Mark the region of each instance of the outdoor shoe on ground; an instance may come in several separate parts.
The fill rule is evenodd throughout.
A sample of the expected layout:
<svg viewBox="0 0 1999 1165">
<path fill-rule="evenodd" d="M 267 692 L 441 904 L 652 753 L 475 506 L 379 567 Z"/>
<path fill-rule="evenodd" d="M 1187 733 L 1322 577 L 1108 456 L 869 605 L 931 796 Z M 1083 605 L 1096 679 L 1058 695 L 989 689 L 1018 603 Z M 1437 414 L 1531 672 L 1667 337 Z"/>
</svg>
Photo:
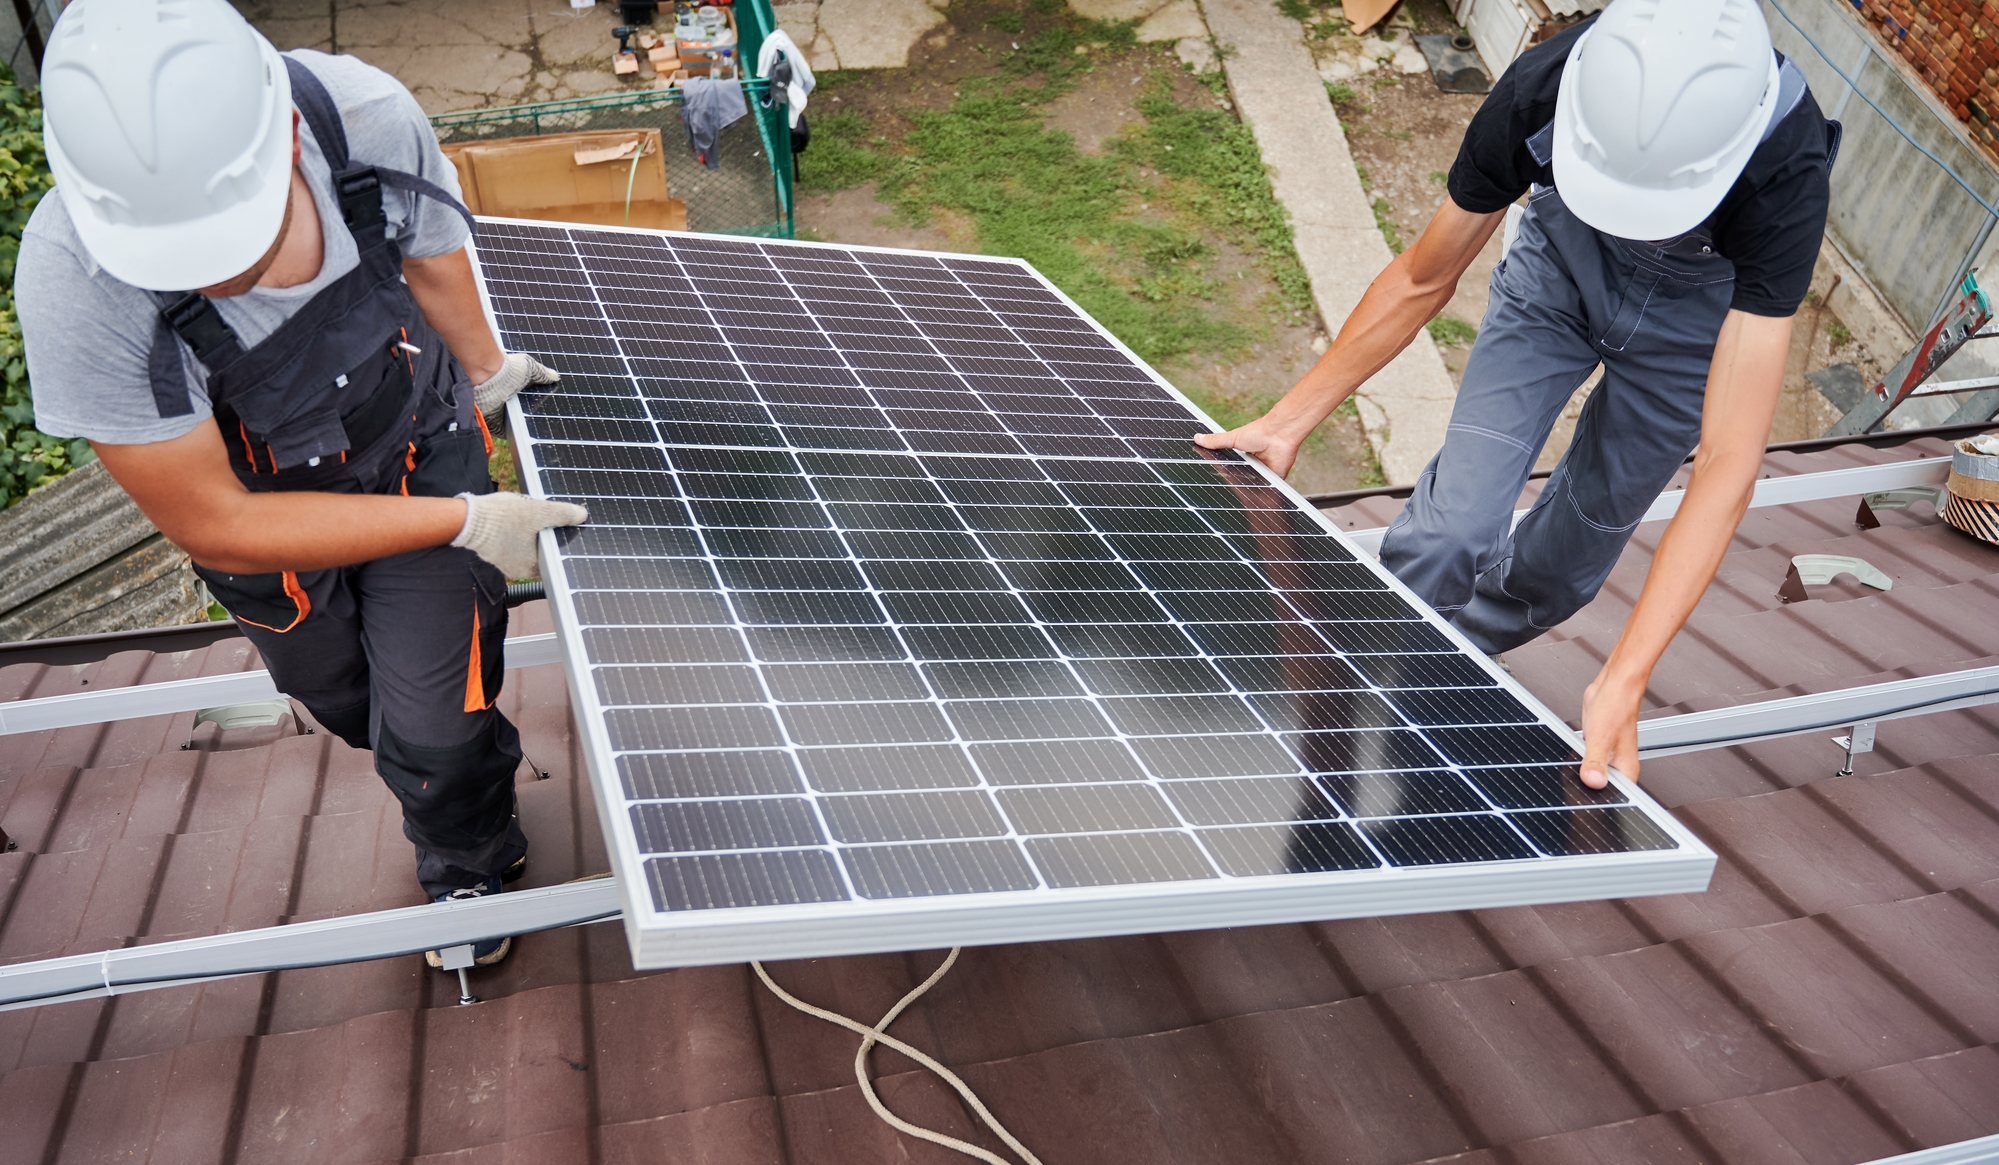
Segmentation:
<svg viewBox="0 0 1999 1165">
<path fill-rule="evenodd" d="M 481 941 L 473 946 L 474 966 L 484 967 L 495 965 L 506 957 L 511 947 L 511 937 L 502 937 Z M 484 885 L 459 888 L 434 898 L 435 902 L 461 901 L 500 893 L 504 875 L 494 875 Z M 440 950 L 431 950 L 424 953 L 425 962 L 433 969 L 444 969 Z M 525 858 L 517 866 L 524 867 Z"/>
</svg>

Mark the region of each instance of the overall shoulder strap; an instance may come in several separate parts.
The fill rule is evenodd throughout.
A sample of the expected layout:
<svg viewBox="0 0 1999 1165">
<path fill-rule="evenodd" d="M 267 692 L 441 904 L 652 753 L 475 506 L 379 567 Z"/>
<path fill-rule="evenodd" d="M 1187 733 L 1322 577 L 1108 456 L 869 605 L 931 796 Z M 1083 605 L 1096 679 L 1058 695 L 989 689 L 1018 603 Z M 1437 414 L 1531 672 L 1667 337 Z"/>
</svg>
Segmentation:
<svg viewBox="0 0 1999 1165">
<path fill-rule="evenodd" d="M 282 54 L 290 78 L 293 102 L 304 118 L 334 174 L 338 174 L 349 168 L 349 151 L 342 118 L 330 94 L 317 76 L 290 55 Z"/>
<path fill-rule="evenodd" d="M 1555 124 L 1552 118 L 1548 123 L 1527 138 L 1524 143 L 1530 154 L 1538 164 L 1545 166 L 1552 164 L 1552 148 Z"/>
<path fill-rule="evenodd" d="M 1766 140 L 1774 134 L 1780 124 L 1799 104 L 1808 88 L 1807 80 L 1801 69 L 1790 59 L 1778 52 L 1779 68 L 1779 87 L 1775 109 L 1762 134 L 1762 140 Z"/>
<path fill-rule="evenodd" d="M 417 175 L 382 166 L 358 165 L 352 160 L 342 118 L 325 85 L 312 72 L 289 55 L 283 55 L 292 83 L 293 101 L 312 130 L 333 173 L 343 215 L 351 229 L 383 221 L 379 206 L 379 187 L 388 186 L 431 199 L 454 209 L 473 229 L 477 228 L 469 209 L 441 187 Z"/>
<path fill-rule="evenodd" d="M 376 176 L 382 185 L 399 189 L 429 198 L 453 209 L 464 219 L 469 229 L 476 233 L 477 225 L 473 215 L 463 203 L 441 187 L 417 175 L 385 167 L 373 167 Z"/>
</svg>

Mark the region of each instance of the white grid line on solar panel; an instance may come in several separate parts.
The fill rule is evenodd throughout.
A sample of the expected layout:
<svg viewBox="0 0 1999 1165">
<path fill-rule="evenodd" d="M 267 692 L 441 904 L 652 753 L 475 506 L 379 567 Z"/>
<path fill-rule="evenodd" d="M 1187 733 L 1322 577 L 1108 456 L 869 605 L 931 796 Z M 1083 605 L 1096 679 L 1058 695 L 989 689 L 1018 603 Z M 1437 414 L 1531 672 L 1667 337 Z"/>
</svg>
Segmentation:
<svg viewBox="0 0 1999 1165">
<path fill-rule="evenodd" d="M 1089 408 L 1101 416 L 1127 416 L 1131 410 L 1114 406 L 1099 406 L 1099 401 L 1106 398 L 1090 398 L 1075 391 L 1075 386 L 1069 383 L 1069 378 L 1062 377 L 1054 364 L 1047 364 L 1036 346 L 1023 341 L 1018 327 L 995 313 L 991 320 L 996 320 L 996 326 L 975 329 L 965 324 L 946 324 L 946 326 L 929 326 L 923 330 L 934 343 L 941 338 L 948 340 L 959 334 L 981 338 L 995 334 L 1004 334 L 1009 337 L 1009 346 L 1026 352 L 1043 365 L 1055 379 L 1055 384 L 1081 398 Z M 1128 359 L 1100 338 L 1095 338 L 1101 352 L 1107 352 L 1113 359 L 1113 363 L 1122 368 L 1130 368 Z M 1180 420 L 1194 420 L 1185 410 L 1176 410 L 1175 415 Z M 1059 308 L 1059 302 L 1048 295 L 1047 299 L 1055 305 L 1067 315 L 1067 308 Z M 1029 406 L 1022 405 L 1021 412 L 1033 412 Z M 1113 426 L 1113 435 L 1122 436 L 1121 431 Z M 987 406 L 992 406 L 991 400 L 984 400 L 984 393 L 981 398 Z M 946 354 L 945 346 L 939 345 L 940 354 Z M 992 408 L 992 412 L 1001 412 L 996 408 Z M 978 292 L 974 292 L 974 296 L 978 296 Z M 1165 400 L 1162 395 L 1160 400 Z"/>
<path fill-rule="evenodd" d="M 1308 589 L 1298 589 L 1303 585 L 1311 585 L 1311 581 L 1318 585 L 1327 585 L 1327 583 L 1316 580 L 1308 580 L 1304 584 L 1295 580 L 1286 584 L 1283 580 L 1272 580 L 1277 584 L 1270 588 L 1280 593 L 1289 593 L 1291 597 L 1291 607 L 1295 607 L 1300 615 L 1309 615 L 1309 605 L 1298 605 L 1310 599 L 1323 599 L 1323 593 L 1314 593 Z M 1278 572 L 1269 564 L 1262 564 L 1264 576 L 1275 576 L 1275 574 L 1294 574 L 1300 570 L 1318 570 L 1322 572 L 1336 568 L 1340 564 L 1292 564 L 1287 572 Z M 1205 621 L 1234 621 L 1261 621 L 1262 613 L 1255 620 L 1245 616 L 1241 619 L 1227 619 L 1226 613 L 1215 613 L 1215 615 L 1207 615 Z M 1168 587 L 1149 587 L 1155 594 L 1164 591 Z M 938 501 L 941 509 L 946 503 L 942 494 L 938 494 Z M 1342 580 L 1332 580 L 1331 585 L 1336 588 Z M 1379 583 L 1375 583 L 1375 593 L 1383 593 L 1379 587 Z M 1349 597 L 1355 593 L 1363 593 L 1363 591 L 1345 591 Z M 1178 619 L 1184 624 L 1198 619 Z M 853 524 L 844 524 L 844 528 L 855 530 Z M 1210 589 L 1215 589 L 1215 583 L 1207 583 Z M 954 510 L 958 510 L 958 504 L 950 504 Z M 813 498 L 819 502 L 824 502 L 824 498 Z M 1447 643 L 1436 643 L 1442 647 L 1447 647 Z M 699 492 L 687 492 L 691 496 Z M 1329 593 L 1339 593 L 1339 591 L 1329 591 Z M 1352 611 L 1342 611 L 1351 615 Z M 1186 569 L 1191 571 L 1191 566 Z M 1192 595 L 1186 595 L 1191 599 Z M 818 478 L 819 481 L 825 478 Z M 1348 586 L 1354 583 L 1347 583 Z"/>
<path fill-rule="evenodd" d="M 1135 780 L 998 782 L 900 789 L 804 788 L 744 793 L 628 792 L 628 804 L 769 802 L 774 799 L 820 797 L 837 805 L 857 798 L 919 801 L 941 793 L 955 798 L 982 792 L 1007 805 L 1030 792 L 1099 791 L 1114 795 L 1145 789 L 1164 794 L 1167 803 L 1188 807 L 1195 828 L 1303 820 L 1350 821 L 1490 814 L 1502 815 L 1629 806 L 1617 792 L 1593 793 L 1576 787 L 1576 766 L 1543 766 L 1464 770 L 1440 769 L 1262 777 L 1168 779 L 1158 782 Z M 1046 836 L 1078 832 L 1129 832 L 1160 828 L 1160 823 L 1095 824 L 1085 828 L 1038 828 L 1029 820 L 1014 823 L 1019 834 Z M 777 749 L 713 749 L 691 755 L 666 751 L 620 754 L 634 760 L 692 755 L 710 759 L 732 753 L 755 757 Z M 797 751 L 806 755 L 850 751 L 809 747 Z M 1241 789 L 1246 796 L 1231 800 L 1231 789 Z M 837 837 L 835 844 L 867 844 Z"/>
<path fill-rule="evenodd" d="M 799 728 L 786 719 L 783 713 L 784 708 L 792 705 L 781 704 L 775 698 L 774 691 L 764 705 L 775 714 L 776 725 L 785 742 L 786 746 L 795 753 L 799 746 L 797 738 Z M 840 839 L 840 831 L 828 813 L 822 809 L 818 814 L 824 828 L 824 836 L 838 843 Z M 1014 827 L 1011 815 L 998 819 L 1007 827 L 1003 830 L 996 831 L 988 829 L 980 836 L 1003 836 L 1017 841 L 1019 836 Z M 925 687 L 934 702 L 941 707 L 949 707 L 941 701 L 941 695 L 925 678 Z M 1030 863 L 1030 869 L 1034 872 L 1038 885 L 1043 886 L 1047 884 L 1040 871 Z M 963 735 L 958 725 L 954 723 L 951 728 L 954 739 Z M 742 611 L 740 607 L 735 605 L 739 626 L 742 625 Z M 901 646 L 905 654 L 911 654 L 909 645 L 905 641 Z M 690 511 L 698 523 L 700 519 L 699 509 Z M 829 526 L 831 514 L 827 511 L 826 515 Z M 686 496 L 687 491 L 683 489 L 681 493 Z M 842 363 L 847 364 L 843 354 Z M 824 500 L 814 498 L 824 504 Z M 732 343 L 732 350 L 737 350 Z M 848 546 L 850 552 L 854 548 Z M 881 793 L 873 795 L 879 797 Z M 770 687 L 766 682 L 766 688 Z M 966 832 L 961 830 L 960 834 Z"/>
<path fill-rule="evenodd" d="M 1203 821 L 1202 825 L 1211 825 L 1211 821 Z M 1405 811 L 1403 811 L 1403 815 L 1405 815 Z"/>
<path fill-rule="evenodd" d="M 1270 787 L 1311 788 L 1326 796 L 1327 809 L 1313 819 L 1326 820 L 1459 815 L 1478 812 L 1509 814 L 1622 806 L 1630 803 L 1614 789 L 1592 791 L 1578 786 L 1576 764 L 1389 770 L 1326 774 L 1278 774 L 1269 776 L 1111 779 L 994 780 L 967 767 L 965 775 L 985 778 L 958 785 L 940 784 L 901 788 L 816 785 L 732 792 L 676 790 L 627 792 L 629 802 L 766 800 L 774 796 L 916 796 L 939 791 L 1087 788 L 1152 785 L 1178 799 L 1198 790 L 1209 795 L 1238 784 L 1251 790 Z M 782 750 L 769 745 L 693 750 L 637 750 L 618 754 L 626 760 L 765 756 Z M 859 751 L 911 751 L 893 748 L 803 746 L 792 751 L 805 757 Z M 1216 825 L 1216 821 L 1197 821 L 1196 828 Z M 951 748 L 943 743 L 922 749 Z"/>
<path fill-rule="evenodd" d="M 942 497 L 933 505 L 948 506 L 958 513 L 958 525 L 944 526 L 923 523 L 928 507 L 902 506 L 894 511 L 906 524 L 832 524 L 844 529 L 914 532 L 929 529 L 993 532 L 1064 531 L 1109 534 L 1217 536 L 1319 536 L 1316 530 L 1259 531 L 1247 528 L 1254 520 L 1234 517 L 1239 511 L 1190 507 L 1183 502 L 1172 507 L 1156 507 L 1068 504 L 1048 505 L 1011 501 L 975 502 Z M 705 528 L 828 529 L 830 515 L 774 505 L 765 508 L 761 521 L 709 521 L 698 518 L 703 509 L 723 518 L 729 515 L 725 500 L 744 500 L 740 517 L 756 516 L 760 500 L 693 493 L 681 488 L 680 497 L 712 503 L 696 508 L 696 525 Z M 577 474 L 559 469 L 541 471 L 551 494 L 582 497 L 656 497 L 658 491 L 636 476 L 587 469 L 602 485 L 596 490 L 559 488 Z M 1387 588 L 1364 576 L 1342 587 L 1338 581 L 1290 589 L 1388 593 Z M 1132 513 L 1188 514 L 1200 524 L 1135 517 Z M 843 506 L 848 513 L 865 504 L 848 499 L 813 498 L 825 504 Z M 1062 522 L 1056 515 L 1079 515 L 1085 527 Z M 1012 514 L 1015 525 L 998 524 L 1002 514 Z M 1313 618 L 1313 609 L 1299 607 L 1301 616 Z"/>
<path fill-rule="evenodd" d="M 823 838 L 829 838 L 835 836 L 832 822 L 815 800 L 806 803 L 816 822 L 818 835 Z M 853 881 L 851 872 L 847 869 L 845 864 L 835 861 L 834 866 L 835 875 L 840 879 L 849 899 L 860 898 L 860 889 Z M 582 263 L 582 257 L 579 251 L 578 261 L 594 289 L 601 286 L 587 264 Z M 773 702 L 767 701 L 758 705 L 775 719 L 778 706 Z M 735 346 L 728 343 L 726 336 L 723 336 L 723 344 L 728 355 L 733 359 L 737 359 L 737 352 Z M 604 717 L 607 730 L 612 729 L 612 721 L 608 712 L 600 712 Z M 626 357 L 626 366 L 628 373 L 635 371 L 629 363 L 629 357 Z M 611 330 L 609 323 L 608 312 L 605 316 L 607 330 Z M 710 324 L 715 322 L 711 313 L 707 313 Z M 622 350 L 625 344 L 621 341 L 616 345 Z M 647 409 L 641 412 L 642 417 L 651 411 Z M 742 362 L 738 358 L 737 363 L 740 368 Z M 636 818 L 633 827 L 637 828 Z M 702 309 L 706 313 L 705 304 Z M 741 846 L 731 848 L 741 849 Z"/>
<path fill-rule="evenodd" d="M 933 355 L 952 373 L 960 373 L 955 378 L 969 389 L 970 382 L 964 380 L 960 370 L 955 368 L 952 363 L 944 360 L 945 352 L 930 328 L 916 327 L 914 317 L 907 307 L 885 291 L 881 276 L 863 266 L 864 276 L 874 285 L 882 306 L 893 308 L 902 317 L 902 321 L 914 334 L 911 338 L 928 347 Z M 822 333 L 828 335 L 830 343 L 834 342 L 833 337 L 847 335 L 852 333 L 835 332 L 829 321 L 847 318 L 867 318 L 863 317 L 845 317 L 832 306 L 822 310 L 815 306 L 815 301 L 799 292 L 800 302 Z M 853 368 L 852 357 L 846 352 L 846 343 L 839 343 L 838 347 L 844 360 Z M 829 294 L 823 302 L 839 303 L 839 297 Z M 980 400 L 979 407 L 989 415 L 993 415 Z M 877 404 L 886 409 L 888 405 L 877 397 Z M 993 416 L 995 427 L 1004 429 L 998 423 L 998 416 Z M 1052 375 L 1052 370 L 1043 365 L 1043 369 Z"/>
<path fill-rule="evenodd" d="M 964 734 L 961 730 L 956 733 L 957 740 L 953 743 L 964 743 Z M 934 692 L 934 695 L 945 695 L 940 691 L 936 691 L 936 687 L 934 687 L 934 682 L 930 686 Z M 948 707 L 952 707 L 952 703 L 948 703 Z M 1243 733 L 1243 735 L 1251 735 L 1251 733 Z M 1043 739 L 1051 739 L 1051 737 L 1043 737 Z M 1019 735 L 1025 735 L 1025 733 L 1019 733 Z"/>
<path fill-rule="evenodd" d="M 1189 414 L 1165 398 L 1092 398 L 1088 396 L 1058 396 L 1053 392 L 1024 392 L 1036 386 L 1067 389 L 1067 383 L 1060 380 L 1014 380 L 1002 388 L 1015 388 L 1016 392 L 1001 392 L 996 388 L 957 388 L 953 390 L 926 390 L 876 384 L 857 387 L 868 392 L 939 392 L 980 398 L 980 408 L 999 414 L 1048 414 L 1052 416 L 1098 416 L 1107 420 L 1175 420 L 1197 424 Z M 613 358 L 615 352 L 587 352 L 591 343 L 601 347 L 633 341 L 574 330 L 570 332 L 523 332 L 518 314 L 500 314 L 500 324 L 513 338 L 555 340 L 561 344 L 520 345 L 520 349 L 546 353 L 560 364 L 565 355 L 571 358 Z M 683 344 L 692 350 L 713 350 L 721 346 L 674 340 L 650 340 L 649 344 Z M 848 358 L 868 358 L 868 347 L 849 345 L 834 351 Z M 849 369 L 856 372 L 893 372 L 863 364 Z M 672 378 L 645 378 L 661 384 L 673 384 L 687 377 Z M 793 364 L 787 368 L 830 368 L 830 364 Z M 843 334 L 845 340 L 881 340 L 870 336 L 850 336 Z M 807 382 L 755 382 L 759 384 L 811 384 Z M 658 360 L 658 356 L 639 356 L 648 360 Z M 584 370 L 569 370 L 589 376 Z M 1096 412 L 1077 412 L 1079 408 Z"/>
<path fill-rule="evenodd" d="M 921 329 L 917 329 L 909 323 L 908 314 L 900 310 L 900 305 L 895 304 L 892 297 L 880 293 L 880 283 L 870 275 L 865 276 L 875 285 L 874 295 L 882 301 L 881 306 L 897 308 L 898 314 L 903 315 L 905 324 L 913 334 L 911 338 L 926 344 L 931 348 L 933 355 L 939 354 L 934 343 L 930 342 Z M 826 340 L 829 350 L 838 356 L 841 363 L 851 375 L 857 373 L 857 367 L 854 363 L 844 344 L 836 345 L 829 335 Z M 804 309 L 807 319 L 813 319 L 816 326 L 821 322 L 815 318 L 817 314 L 811 307 L 798 287 L 792 286 L 793 293 L 799 296 L 798 305 Z M 740 355 L 741 349 L 737 347 L 733 334 L 724 332 L 725 336 Z M 789 274 L 779 272 L 778 279 L 786 281 L 786 286 L 791 286 Z M 909 363 L 901 361 L 877 359 L 872 363 Z M 794 329 L 786 336 L 795 340 L 797 334 L 794 321 Z M 772 415 L 771 419 L 775 424 L 777 419 Z M 820 334 L 826 336 L 822 326 Z M 877 401 L 878 406 L 883 402 Z M 714 314 L 711 309 L 710 315 Z"/>
<path fill-rule="evenodd" d="M 940 693 L 938 694 L 942 695 L 945 693 Z"/>
<path fill-rule="evenodd" d="M 1217 735 L 1267 735 L 1273 731 L 1279 735 L 1279 739 L 1283 739 L 1283 725 L 1278 725 L 1269 720 L 1269 715 L 1265 714 L 1258 718 L 1265 722 L 1265 727 L 1256 731 L 1243 731 L 1243 733 L 1214 733 Z M 1010 739 L 1085 739 L 1085 737 L 1059 737 L 1059 735 L 1041 735 L 1041 737 L 1029 737 L 1029 735 L 1016 735 Z M 944 699 L 947 708 L 954 705 L 942 691 L 937 691 L 933 683 L 928 683 L 928 675 L 926 675 L 926 681 L 932 690 L 932 695 L 938 699 Z M 958 730 L 956 723 L 956 717 L 952 717 L 954 721 L 954 739 L 949 743 L 964 743 L 964 733 Z M 883 591 L 877 587 L 872 587 L 869 592 L 880 600 L 880 596 L 891 591 Z M 818 478 L 808 478 L 807 484 L 818 494 Z M 1047 633 L 1047 624 L 1035 618 L 1035 624 L 1043 633 Z M 1127 739 L 1137 739 L 1143 737 L 1143 733 L 1123 733 Z M 891 610 L 888 618 L 893 625 L 907 625 L 896 620 Z M 1252 703 L 1248 706 L 1254 708 L 1256 713 L 1263 713 L 1263 706 Z M 1013 587 L 1013 592 L 1016 598 L 1028 591 L 1019 591 L 1018 587 Z M 1135 580 L 1135 576 L 1129 573 L 1129 564 L 1127 564 L 1127 580 Z M 1160 592 L 1146 587 L 1148 593 L 1155 595 Z M 1111 714 L 1111 723 L 1115 724 L 1119 718 Z M 852 703 L 866 703 L 866 701 L 852 701 Z M 1175 618 L 1175 623 L 1186 624 Z M 908 650 L 908 643 L 904 643 L 904 649 Z M 1387 727 L 1387 725 L 1375 725 L 1375 727 Z M 1185 733 L 1173 733 L 1173 735 L 1185 735 Z M 1396 718 L 1405 721 L 1405 716 Z M 892 701 L 882 701 L 882 703 L 892 703 Z M 932 480 L 932 484 L 936 484 L 936 480 Z M 1295 729 L 1298 725 L 1290 725 Z M 1077 675 L 1080 680 L 1082 675 Z M 942 498 L 942 491 L 939 496 Z"/>
<path fill-rule="evenodd" d="M 1134 412 L 1141 414 L 1148 411 L 1141 408 L 1131 408 L 1131 406 L 1101 406 L 1101 408 L 1097 408 L 1097 403 L 1106 398 L 1082 398 L 1091 405 L 1091 408 L 1095 408 L 1095 412 L 1101 416 L 1128 416 Z M 921 335 L 930 340 L 935 340 L 933 335 L 937 332 L 953 332 L 957 329 L 950 326 L 944 326 L 944 328 L 938 328 L 938 326 L 930 326 Z M 1034 405 L 1030 403 L 1036 399 L 1029 396 L 1023 396 L 1023 398 L 1019 398 L 1019 410 L 1025 414 L 1031 414 Z M 1098 338 L 1090 337 L 1101 344 L 1101 351 L 1112 356 L 1118 364 L 1125 364 L 1122 358 L 1112 350 Z M 1009 430 L 1015 430 L 1015 432 L 1051 432 L 1051 426 L 1037 426 L 1037 428 L 1029 428 L 1029 430 L 1022 430 L 1017 426 L 1004 426 Z M 1183 410 L 1176 410 L 1175 415 L 1182 423 L 1189 419 Z M 944 347 L 933 345 L 940 358 L 944 358 Z M 1056 384 L 1065 388 L 1071 388 L 1071 386 L 1065 386 L 1061 380 L 1053 380 L 1052 384 Z M 1006 332 L 1001 328 L 993 328 L 987 332 Z M 1043 366 L 1043 370 L 1052 370 L 1047 366 Z M 998 407 L 991 411 L 998 413 Z M 550 346 L 550 348 L 560 348 L 560 346 Z M 567 346 L 574 351 L 575 346 Z M 920 426 L 910 426 L 910 428 L 920 428 Z M 1063 356 L 1063 354 L 1055 354 L 1055 356 Z M 1123 428 L 1131 428 L 1131 426 L 1123 426 Z M 1059 428 L 1055 428 L 1055 432 L 1059 432 Z M 903 313 L 908 317 L 908 312 Z M 1113 430 L 1118 427 L 1113 425 Z M 1109 398 L 1109 400 L 1115 400 L 1115 398 Z M 1161 402 L 1161 404 L 1167 404 L 1167 402 Z M 807 309 L 810 310 L 810 305 Z M 998 318 L 993 319 L 998 321 Z M 796 324 L 796 319 L 793 323 Z M 1011 335 L 1011 332 L 1006 333 Z M 1017 340 L 1017 335 L 1014 339 Z M 619 341 L 622 342 L 622 337 Z M 992 402 L 987 403 L 992 405 Z"/>
</svg>

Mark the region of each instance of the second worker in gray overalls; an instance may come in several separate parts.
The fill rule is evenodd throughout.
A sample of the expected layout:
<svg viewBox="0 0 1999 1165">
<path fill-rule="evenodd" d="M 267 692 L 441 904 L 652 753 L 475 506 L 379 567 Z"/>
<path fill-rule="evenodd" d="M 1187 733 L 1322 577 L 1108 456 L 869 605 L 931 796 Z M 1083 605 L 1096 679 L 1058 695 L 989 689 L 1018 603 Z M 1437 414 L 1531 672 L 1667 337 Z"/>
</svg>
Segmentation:
<svg viewBox="0 0 1999 1165">
<path fill-rule="evenodd" d="M 1585 783 L 1602 786 L 1606 765 L 1637 775 L 1636 717 L 1651 669 L 1711 581 L 1751 497 L 1782 382 L 1795 311 L 1807 292 L 1824 229 L 1840 127 L 1823 116 L 1796 66 L 1776 53 L 1755 0 L 1616 0 L 1600 15 L 1526 52 L 1504 73 L 1472 121 L 1448 179 L 1449 196 L 1420 238 L 1373 282 L 1324 356 L 1266 416 L 1231 432 L 1196 438 L 1202 446 L 1238 448 L 1287 473 L 1303 439 L 1363 382 L 1388 363 L 1450 299 L 1460 277 L 1520 196 L 1529 199 L 1516 235 L 1491 277 L 1489 306 L 1464 372 L 1445 441 L 1382 542 L 1381 561 L 1484 651 L 1502 653 L 1559 624 L 1595 596 L 1639 520 L 1690 453 L 1698 450 L 1685 500 L 1658 547 L 1644 590 L 1612 653 L 1584 698 Z M 1604 379 L 1585 404 L 1570 447 L 1529 513 L 1511 529 L 1514 502 L 1564 405 L 1601 362 Z"/>
</svg>

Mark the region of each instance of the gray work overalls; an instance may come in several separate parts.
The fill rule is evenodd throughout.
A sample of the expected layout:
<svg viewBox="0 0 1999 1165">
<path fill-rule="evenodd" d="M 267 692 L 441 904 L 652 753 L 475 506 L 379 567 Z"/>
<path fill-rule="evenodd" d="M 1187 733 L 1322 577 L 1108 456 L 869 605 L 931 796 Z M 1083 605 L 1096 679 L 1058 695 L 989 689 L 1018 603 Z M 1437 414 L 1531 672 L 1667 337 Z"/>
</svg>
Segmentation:
<svg viewBox="0 0 1999 1165">
<path fill-rule="evenodd" d="M 1704 392 L 1714 345 L 1732 299 L 1735 266 L 1714 249 L 1711 222 L 1663 243 L 1627 240 L 1600 233 L 1569 212 L 1555 187 L 1533 188 L 1517 236 L 1492 274 L 1488 307 L 1462 377 L 1444 445 L 1420 475 L 1409 502 L 1382 541 L 1380 561 L 1484 651 L 1498 653 L 1522 645 L 1565 620 L 1595 596 L 1642 516 L 1699 442 Z M 1565 404 L 1601 362 L 1604 377 L 1583 407 L 1570 446 L 1518 528 L 1511 526 L 1514 503 Z M 1765 137 L 1795 108 L 1807 89 L 1801 71 L 1783 60 L 1779 100 Z M 1553 123 L 1527 141 L 1538 162 L 1549 164 Z"/>
<path fill-rule="evenodd" d="M 447 192 L 417 177 L 349 160 L 343 124 L 329 94 L 311 72 L 287 57 L 294 98 L 330 166 L 343 217 L 360 253 L 357 268 L 323 289 L 263 341 L 245 350 L 212 303 L 196 293 L 163 293 L 151 358 L 154 401 L 162 417 L 191 413 L 178 334 L 206 371 L 207 391 L 234 470 L 248 490 L 441 496 L 490 492 L 488 441 L 465 374 L 426 323 L 401 275 L 401 251 L 385 232 L 381 186 L 411 189 L 467 213 Z M 502 687 L 506 579 L 469 551 L 445 545 L 324 571 L 240 575 L 196 565 L 195 570 L 259 650 L 278 688 L 306 706 L 323 726 L 356 748 L 373 749 L 377 771 L 403 805 L 405 835 L 417 846 L 418 879 L 432 897 L 485 882 L 525 856 L 526 842 L 514 817 L 513 776 L 522 757 L 515 728 L 493 705 Z"/>
</svg>

